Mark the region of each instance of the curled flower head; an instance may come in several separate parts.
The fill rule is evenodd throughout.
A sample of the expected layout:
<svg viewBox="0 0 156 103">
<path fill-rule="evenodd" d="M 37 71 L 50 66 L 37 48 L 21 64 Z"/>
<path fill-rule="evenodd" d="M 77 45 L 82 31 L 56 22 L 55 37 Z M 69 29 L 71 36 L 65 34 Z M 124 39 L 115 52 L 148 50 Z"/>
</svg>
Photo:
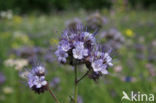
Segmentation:
<svg viewBox="0 0 156 103">
<path fill-rule="evenodd" d="M 31 71 L 29 73 L 27 77 L 28 79 L 28 84 L 31 89 L 37 93 L 41 93 L 45 91 L 46 90 L 47 90 L 48 83 L 47 82 L 45 79 L 45 68 L 44 67 L 39 65 L 40 66 L 37 66 L 33 67 Z"/>
<path fill-rule="evenodd" d="M 94 35 L 86 31 L 82 25 L 78 25 L 76 26 L 77 28 L 75 29 L 67 28 L 63 33 L 59 43 L 57 51 L 55 53 L 58 58 L 58 61 L 62 63 L 67 63 L 72 65 L 75 60 L 79 62 L 84 63 L 85 58 L 89 55 L 89 51 L 91 51 L 94 47 L 94 46 L 96 43 Z"/>
<path fill-rule="evenodd" d="M 108 74 L 107 68 L 114 65 L 112 63 L 112 59 L 109 54 L 110 53 L 99 51 L 94 51 L 90 60 L 91 64 L 91 68 L 92 67 L 94 72 L 99 72 L 103 74 Z"/>
<path fill-rule="evenodd" d="M 89 30 L 96 30 L 98 28 L 102 28 L 102 27 L 106 22 L 106 18 L 104 18 L 100 15 L 101 14 L 97 12 L 93 14 L 88 17 L 86 21 L 87 22 L 87 26 Z"/>
<path fill-rule="evenodd" d="M 61 63 L 72 65 L 72 66 L 75 65 L 85 64 L 89 71 L 92 71 L 92 74 L 89 74 L 89 77 L 95 80 L 99 78 L 102 74 L 108 74 L 108 67 L 112 66 L 112 58 L 110 57 L 110 53 L 105 51 L 108 48 L 105 48 L 96 43 L 95 34 L 96 33 L 91 33 L 85 30 L 85 28 L 81 25 L 77 25 L 77 28 L 75 29 L 67 28 L 63 33 L 59 43 L 57 51 L 55 53 L 58 58 L 58 61 Z"/>
<path fill-rule="evenodd" d="M 78 18 L 74 18 L 73 20 L 69 20 L 65 23 L 68 28 L 72 29 L 76 29 L 77 27 L 77 25 L 82 25 L 82 21 Z"/>
<path fill-rule="evenodd" d="M 125 42 L 125 40 L 121 33 L 116 29 L 112 29 L 114 28 L 111 29 L 107 31 L 104 31 L 102 32 L 100 37 L 104 39 L 102 40 L 106 42 L 104 42 L 105 44 L 106 45 L 112 48 L 117 49 L 121 48 L 123 43 Z"/>
</svg>

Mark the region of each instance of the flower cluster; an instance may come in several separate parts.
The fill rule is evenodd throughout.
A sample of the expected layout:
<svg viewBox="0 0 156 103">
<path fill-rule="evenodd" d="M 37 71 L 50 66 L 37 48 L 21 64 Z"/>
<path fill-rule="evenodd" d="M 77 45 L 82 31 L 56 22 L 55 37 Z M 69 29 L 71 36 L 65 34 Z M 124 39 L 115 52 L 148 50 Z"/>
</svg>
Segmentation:
<svg viewBox="0 0 156 103">
<path fill-rule="evenodd" d="M 104 24 L 106 24 L 108 20 L 101 15 L 99 14 L 101 13 L 97 12 L 93 14 L 88 17 L 87 16 L 86 22 L 88 29 L 92 31 L 93 30 L 94 32 L 94 30 L 102 28 Z"/>
<path fill-rule="evenodd" d="M 77 29 L 75 30 L 69 29 L 67 28 L 63 33 L 59 43 L 57 51 L 55 53 L 58 58 L 58 60 L 60 63 L 74 65 L 82 64 L 86 64 L 86 65 L 89 70 L 98 74 L 108 74 L 107 67 L 114 65 L 110 62 L 112 62 L 112 58 L 109 55 L 109 53 L 99 50 L 101 49 L 96 42 L 95 34 L 93 32 L 93 34 L 86 31 L 82 25 L 77 25 Z"/>
<path fill-rule="evenodd" d="M 117 49 L 121 48 L 123 43 L 125 42 L 125 39 L 120 32 L 116 29 L 112 29 L 114 28 L 110 29 L 107 31 L 103 31 L 100 36 L 102 39 L 103 37 L 105 41 L 106 39 L 105 45 L 112 48 Z"/>
<path fill-rule="evenodd" d="M 112 59 L 109 55 L 109 53 L 104 53 L 99 51 L 95 51 L 92 58 L 91 59 L 91 65 L 94 71 L 97 72 L 101 72 L 103 74 L 108 74 L 107 68 L 109 67 L 107 66 L 113 66 L 112 61 L 111 63 Z"/>
<path fill-rule="evenodd" d="M 65 21 L 67 22 L 65 23 L 68 28 L 75 29 L 77 25 L 82 25 L 82 23 L 81 19 L 77 18 L 75 18 L 72 20 Z"/>
<path fill-rule="evenodd" d="M 29 72 L 28 77 L 28 83 L 29 87 L 37 93 L 41 93 L 45 91 L 46 90 L 47 90 L 48 83 L 47 82 L 45 79 L 45 68 L 44 67 L 39 65 L 39 66 L 32 67 L 34 68 Z"/>
</svg>

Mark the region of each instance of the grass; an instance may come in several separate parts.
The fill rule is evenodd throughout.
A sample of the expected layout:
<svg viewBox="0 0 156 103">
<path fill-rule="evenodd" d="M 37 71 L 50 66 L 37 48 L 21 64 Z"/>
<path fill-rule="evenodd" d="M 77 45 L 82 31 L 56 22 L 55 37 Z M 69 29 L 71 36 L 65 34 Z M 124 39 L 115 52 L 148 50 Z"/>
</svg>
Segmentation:
<svg viewBox="0 0 156 103">
<path fill-rule="evenodd" d="M 150 63 L 147 59 L 139 60 L 135 57 L 138 52 L 134 47 L 135 43 L 139 43 L 139 38 L 143 37 L 145 41 L 141 43 L 146 47 L 154 40 L 156 40 L 156 19 L 156 11 L 130 11 L 128 12 L 116 12 L 113 16 L 109 12 L 101 13 L 109 19 L 109 23 L 102 28 L 106 30 L 113 27 L 118 29 L 122 33 L 126 40 L 122 47 L 119 51 L 119 55 L 114 57 L 114 66 L 121 65 L 123 68 L 122 72 L 117 73 L 112 69 L 110 71 L 110 75 L 102 77 L 97 83 L 87 78 L 79 84 L 79 94 L 83 99 L 84 103 L 131 103 L 125 100 L 121 101 L 122 95 L 123 97 L 122 91 L 126 91 L 128 94 L 132 91 L 150 94 L 151 93 L 156 94 L 156 81 L 155 77 L 156 76 L 152 77 L 145 65 Z M 77 13 L 71 12 L 65 12 L 61 14 L 41 15 L 38 16 L 34 15 L 14 16 L 13 19 L 0 19 L 0 67 L 0 71 L 4 73 L 7 79 L 5 83 L 0 86 L 0 96 L 4 96 L 5 98 L 4 100 L 0 99 L 0 103 L 53 103 L 53 100 L 47 92 L 43 94 L 38 95 L 31 91 L 20 78 L 18 71 L 13 68 L 15 67 L 8 67 L 4 65 L 4 61 L 9 58 L 17 58 L 13 55 L 10 55 L 10 51 L 14 48 L 17 48 L 23 46 L 39 46 L 45 48 L 50 45 L 55 46 L 53 41 L 50 43 L 51 40 L 54 40 L 61 36 L 59 35 L 65 27 L 65 21 L 69 20 L 75 17 L 81 18 L 84 22 L 88 14 L 87 12 L 82 11 Z M 71 67 L 67 66 L 62 66 L 55 62 L 53 63 L 45 63 L 48 70 L 47 80 L 48 78 L 49 82 L 53 77 L 59 77 L 61 81 L 59 85 L 60 89 L 59 90 L 54 88 L 54 93 L 55 91 L 57 97 L 60 99 L 61 103 L 69 103 L 69 96 L 73 95 L 74 72 L 72 71 Z M 122 81 L 120 77 L 126 77 L 128 76 L 135 78 L 137 80 L 134 82 L 130 82 Z M 134 37 L 128 37 L 125 33 L 125 29 L 129 29 L 133 31 L 135 35 Z M 7 86 L 12 87 L 13 92 L 9 94 L 4 93 L 3 90 Z M 147 57 L 150 53 L 145 49 L 145 56 Z M 18 34 L 23 35 L 20 37 L 14 37 Z M 156 61 L 151 63 L 156 67 Z M 79 73 L 79 76 L 83 74 L 83 71 Z"/>
</svg>

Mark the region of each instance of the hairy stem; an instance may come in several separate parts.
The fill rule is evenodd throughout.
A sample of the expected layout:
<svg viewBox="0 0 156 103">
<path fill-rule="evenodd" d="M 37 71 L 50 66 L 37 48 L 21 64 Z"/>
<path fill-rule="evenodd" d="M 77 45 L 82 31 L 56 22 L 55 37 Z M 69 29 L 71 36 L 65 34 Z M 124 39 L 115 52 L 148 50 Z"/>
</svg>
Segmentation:
<svg viewBox="0 0 156 103">
<path fill-rule="evenodd" d="M 56 102 L 56 103 L 60 103 L 52 91 L 49 87 L 49 85 L 47 88 L 50 94 L 54 99 Z"/>
<path fill-rule="evenodd" d="M 74 89 L 75 93 L 74 97 L 75 103 L 77 103 L 78 92 L 78 88 L 77 77 L 77 66 L 76 64 L 74 68 L 75 74 L 75 91 Z"/>
</svg>

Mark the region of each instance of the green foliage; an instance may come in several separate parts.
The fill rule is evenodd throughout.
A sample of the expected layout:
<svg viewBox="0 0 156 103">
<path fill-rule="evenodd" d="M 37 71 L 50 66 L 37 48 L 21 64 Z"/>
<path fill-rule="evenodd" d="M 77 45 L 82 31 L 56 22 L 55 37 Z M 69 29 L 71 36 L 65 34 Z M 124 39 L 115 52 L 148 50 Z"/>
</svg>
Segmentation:
<svg viewBox="0 0 156 103">
<path fill-rule="evenodd" d="M 95 0 L 89 1 L 91 0 L 78 0 L 80 1 L 74 0 L 4 0 L 6 1 L 2 0 L 0 2 L 0 10 L 6 10 L 10 9 L 19 11 L 20 12 L 25 12 L 35 10 L 41 11 L 45 12 L 53 10 L 51 9 L 58 10 L 75 9 L 83 8 L 88 9 L 95 9 L 106 8 L 110 7 L 111 3 L 109 0 L 98 0 L 98 2 Z"/>
<path fill-rule="evenodd" d="M 129 4 L 130 3 L 132 7 L 142 6 L 144 8 L 155 8 L 156 4 L 156 1 L 154 0 L 129 0 Z"/>
<path fill-rule="evenodd" d="M 132 8 L 140 6 L 146 8 L 151 8 L 151 7 L 155 8 L 156 4 L 156 1 L 152 0 L 114 0 L 116 1 L 110 0 L 77 0 L 0 0 L 0 10 L 7 10 L 9 9 L 23 13 L 24 12 L 40 11 L 41 12 L 49 12 L 53 10 L 60 10 L 81 9 L 81 8 L 86 9 L 93 9 L 91 10 L 97 9 L 108 8 L 108 9 L 113 7 L 114 5 L 118 5 L 119 1 L 120 2 L 119 7 L 121 3 L 122 4 L 126 4 L 131 5 Z"/>
</svg>

